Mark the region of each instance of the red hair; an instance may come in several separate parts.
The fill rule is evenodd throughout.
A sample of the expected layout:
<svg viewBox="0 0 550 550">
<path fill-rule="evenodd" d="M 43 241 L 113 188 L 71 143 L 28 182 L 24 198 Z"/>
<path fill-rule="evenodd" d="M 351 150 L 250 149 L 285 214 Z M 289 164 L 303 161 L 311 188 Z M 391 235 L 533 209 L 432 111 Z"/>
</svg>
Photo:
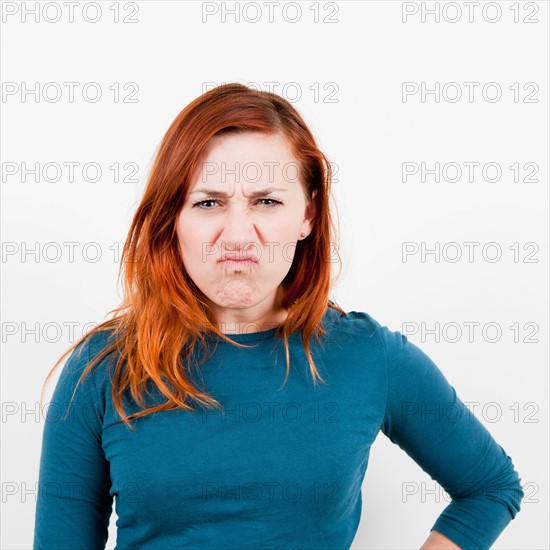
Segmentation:
<svg viewBox="0 0 550 550">
<path fill-rule="evenodd" d="M 194 386 L 181 367 L 182 356 L 190 359 L 198 341 L 206 349 L 205 333 L 215 334 L 237 347 L 248 347 L 229 338 L 218 329 L 204 296 L 186 272 L 180 253 L 176 231 L 176 222 L 194 175 L 200 167 L 201 156 L 209 140 L 217 134 L 239 132 L 280 133 L 285 137 L 300 168 L 300 182 L 308 199 L 316 202 L 312 234 L 297 243 L 292 265 L 282 284 L 285 290 L 281 306 L 288 310 L 287 320 L 276 329 L 276 339 L 284 338 L 286 354 L 286 384 L 290 366 L 288 335 L 299 331 L 315 385 L 317 379 L 323 381 L 312 359 L 309 344 L 312 335 L 319 340 L 326 332 L 321 322 L 327 307 L 346 313 L 330 299 L 332 247 L 334 227 L 329 208 L 330 187 L 332 174 L 330 162 L 318 148 L 313 136 L 300 115 L 289 102 L 274 93 L 254 90 L 237 82 L 214 88 L 195 99 L 180 112 L 166 132 L 154 160 L 143 196 L 135 214 L 122 252 L 119 279 L 123 277 L 124 297 L 120 306 L 112 311 L 114 317 L 92 329 L 64 353 L 47 376 L 44 385 L 65 356 L 94 333 L 113 332 L 114 341 L 92 360 L 81 375 L 79 382 L 105 357 L 118 349 L 118 359 L 112 379 L 112 400 L 123 421 L 132 429 L 129 420 L 159 411 L 178 409 L 196 410 L 191 400 L 207 407 L 220 407 L 219 402 Z M 144 390 L 152 381 L 167 400 L 156 407 L 144 408 Z M 127 416 L 122 406 L 122 396 L 127 389 L 143 410 Z"/>
</svg>

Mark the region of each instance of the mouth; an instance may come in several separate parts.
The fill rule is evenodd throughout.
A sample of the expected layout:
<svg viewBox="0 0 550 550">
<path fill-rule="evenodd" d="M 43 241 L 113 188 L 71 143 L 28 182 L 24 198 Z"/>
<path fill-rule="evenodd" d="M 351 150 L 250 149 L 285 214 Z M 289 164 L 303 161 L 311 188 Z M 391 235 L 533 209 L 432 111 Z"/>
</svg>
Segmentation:
<svg viewBox="0 0 550 550">
<path fill-rule="evenodd" d="M 250 259 L 234 260 L 236 259 L 226 259 L 219 262 L 224 268 L 229 269 L 243 269 L 251 267 L 258 262 Z"/>
</svg>

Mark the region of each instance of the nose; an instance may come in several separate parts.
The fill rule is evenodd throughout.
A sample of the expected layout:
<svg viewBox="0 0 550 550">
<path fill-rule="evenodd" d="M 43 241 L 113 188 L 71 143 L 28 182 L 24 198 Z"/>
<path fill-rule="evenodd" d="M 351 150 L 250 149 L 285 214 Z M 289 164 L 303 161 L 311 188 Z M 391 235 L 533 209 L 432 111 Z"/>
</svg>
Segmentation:
<svg viewBox="0 0 550 550">
<path fill-rule="evenodd" d="M 259 245 L 259 240 L 257 230 L 246 203 L 244 200 L 244 204 L 240 205 L 232 204 L 227 210 L 226 214 L 223 218 L 223 229 L 220 236 L 220 240 L 221 252 L 230 251 L 239 251 L 254 247 L 253 244 Z"/>
</svg>

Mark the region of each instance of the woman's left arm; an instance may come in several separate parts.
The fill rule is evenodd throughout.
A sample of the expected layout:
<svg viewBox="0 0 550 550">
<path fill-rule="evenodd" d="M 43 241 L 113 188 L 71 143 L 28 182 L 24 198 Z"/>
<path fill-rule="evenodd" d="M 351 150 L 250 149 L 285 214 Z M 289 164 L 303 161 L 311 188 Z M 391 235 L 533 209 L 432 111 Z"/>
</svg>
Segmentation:
<svg viewBox="0 0 550 550">
<path fill-rule="evenodd" d="M 426 541 L 419 550 L 461 550 L 461 548 L 446 536 L 434 530 L 432 530 Z"/>
<path fill-rule="evenodd" d="M 511 459 L 483 425 L 459 398 L 443 374 L 428 356 L 399 332 L 378 325 L 386 355 L 388 389 L 386 409 L 382 430 L 388 438 L 402 449 L 449 494 L 452 500 L 436 520 L 422 549 L 488 549 L 518 512 L 524 493 Z"/>
</svg>

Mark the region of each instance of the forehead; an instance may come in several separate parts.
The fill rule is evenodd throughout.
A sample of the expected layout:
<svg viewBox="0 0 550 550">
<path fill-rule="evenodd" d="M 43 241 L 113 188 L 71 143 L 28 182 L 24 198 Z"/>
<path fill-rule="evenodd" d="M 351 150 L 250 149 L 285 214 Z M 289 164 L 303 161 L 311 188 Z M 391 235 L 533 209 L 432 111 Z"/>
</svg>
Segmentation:
<svg viewBox="0 0 550 550">
<path fill-rule="evenodd" d="M 239 182 L 251 186 L 255 184 L 273 183 L 276 181 L 280 183 L 286 182 L 290 185 L 297 180 L 298 168 L 298 161 L 293 155 L 288 142 L 282 134 L 268 134 L 257 132 L 244 132 L 240 133 L 219 135 L 211 138 L 203 152 L 191 190 L 201 183 L 209 183 L 218 184 Z"/>
<path fill-rule="evenodd" d="M 258 132 L 242 132 L 240 133 L 234 133 L 218 135 L 210 139 L 204 151 L 205 160 L 218 159 L 227 159 L 235 161 L 241 161 L 258 162 L 262 160 L 269 162 L 281 159 L 291 160 L 296 161 L 291 152 L 290 146 L 286 138 L 281 133 L 269 134 Z"/>
</svg>

